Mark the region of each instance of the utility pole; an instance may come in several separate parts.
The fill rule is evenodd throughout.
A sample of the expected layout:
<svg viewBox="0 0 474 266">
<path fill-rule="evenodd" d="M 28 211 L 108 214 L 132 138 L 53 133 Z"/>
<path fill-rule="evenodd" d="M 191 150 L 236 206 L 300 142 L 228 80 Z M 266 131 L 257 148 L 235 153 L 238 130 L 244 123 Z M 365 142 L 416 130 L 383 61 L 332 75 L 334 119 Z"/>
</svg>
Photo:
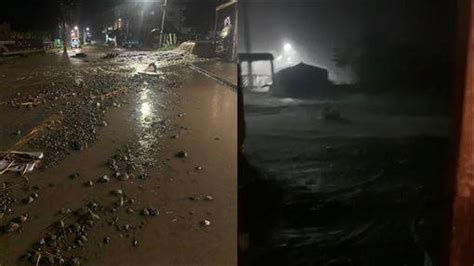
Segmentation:
<svg viewBox="0 0 474 266">
<path fill-rule="evenodd" d="M 66 27 L 66 17 L 65 13 L 66 11 L 65 2 L 63 1 L 60 2 L 60 7 L 62 18 L 62 32 L 61 36 L 63 45 L 63 54 L 66 55 L 67 55 L 67 46 Z"/>
<path fill-rule="evenodd" d="M 166 14 L 167 0 L 164 0 L 163 10 L 162 17 L 161 27 L 159 41 L 159 48 L 161 48 L 163 44 L 163 37 L 164 29 Z"/>
</svg>

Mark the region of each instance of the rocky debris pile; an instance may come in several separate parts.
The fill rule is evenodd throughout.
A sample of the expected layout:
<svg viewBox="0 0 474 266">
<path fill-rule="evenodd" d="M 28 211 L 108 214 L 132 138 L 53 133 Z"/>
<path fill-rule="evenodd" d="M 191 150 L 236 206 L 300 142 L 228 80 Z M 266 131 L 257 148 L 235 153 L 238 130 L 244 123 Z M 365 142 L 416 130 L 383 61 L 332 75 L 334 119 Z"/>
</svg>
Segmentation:
<svg viewBox="0 0 474 266">
<path fill-rule="evenodd" d="M 8 223 L 4 226 L 3 225 L 2 231 L 5 233 L 13 233 L 18 231 L 21 230 L 21 225 L 27 221 L 28 219 L 28 214 L 26 213 L 23 214 L 13 219 Z"/>
<path fill-rule="evenodd" d="M 148 52 L 142 52 L 130 51 L 124 52 L 114 58 L 117 62 L 138 63 L 148 64 L 156 62 L 159 62 L 159 66 L 162 67 L 177 65 L 187 64 L 206 61 L 210 59 L 199 57 L 195 55 L 182 51 L 176 50 L 170 51 Z"/>
<path fill-rule="evenodd" d="M 19 259 L 38 265 L 50 265 L 65 264 L 79 265 L 81 258 L 76 256 L 74 250 L 84 247 L 90 243 L 90 237 L 99 233 L 95 228 L 97 224 L 102 223 L 113 227 L 118 234 L 120 238 L 126 237 L 130 237 L 131 233 L 142 228 L 146 224 L 144 220 L 140 222 L 140 216 L 145 216 L 150 217 L 159 215 L 158 208 L 151 206 L 143 208 L 139 216 L 135 209 L 135 200 L 127 196 L 123 189 L 111 190 L 110 193 L 116 200 L 113 204 L 109 205 L 91 201 L 85 206 L 81 207 L 74 211 L 67 208 L 61 209 L 58 213 L 59 219 L 48 227 L 48 232 L 31 247 L 30 251 Z M 14 232 L 20 229 L 22 224 L 28 219 L 28 215 L 24 214 L 10 222 L 4 229 L 7 232 Z M 115 216 L 119 209 L 126 210 L 127 215 L 132 215 L 123 220 Z M 109 244 L 111 240 L 110 235 L 106 235 L 101 238 L 103 242 L 99 245 Z M 138 241 L 134 239 L 131 246 L 137 246 Z"/>
<path fill-rule="evenodd" d="M 88 241 L 88 234 L 101 217 L 98 213 L 106 211 L 104 207 L 94 202 L 90 202 L 87 206 L 80 208 L 74 212 L 67 210 L 60 211 L 63 217 L 50 226 L 49 231 L 46 235 L 33 245 L 30 251 L 24 255 L 21 259 L 37 265 L 52 265 L 68 263 L 75 263 L 71 265 L 78 265 L 80 262 L 79 258 L 70 254 L 71 250 L 84 246 Z M 67 224 L 66 220 L 73 220 Z"/>
<path fill-rule="evenodd" d="M 53 165 L 70 153 L 71 150 L 79 151 L 87 148 L 89 145 L 97 140 L 97 132 L 99 128 L 105 126 L 103 117 L 109 108 L 113 108 L 120 107 L 123 102 L 121 97 L 125 95 L 127 91 L 127 85 L 131 84 L 130 80 L 123 80 L 112 77 L 98 77 L 99 80 L 92 80 L 85 86 L 81 89 L 81 93 L 76 93 L 74 99 L 64 102 L 60 112 L 46 125 L 46 130 L 43 130 L 39 136 L 30 140 L 29 144 L 33 147 L 44 150 L 46 155 L 45 162 L 45 166 L 48 167 Z"/>
</svg>

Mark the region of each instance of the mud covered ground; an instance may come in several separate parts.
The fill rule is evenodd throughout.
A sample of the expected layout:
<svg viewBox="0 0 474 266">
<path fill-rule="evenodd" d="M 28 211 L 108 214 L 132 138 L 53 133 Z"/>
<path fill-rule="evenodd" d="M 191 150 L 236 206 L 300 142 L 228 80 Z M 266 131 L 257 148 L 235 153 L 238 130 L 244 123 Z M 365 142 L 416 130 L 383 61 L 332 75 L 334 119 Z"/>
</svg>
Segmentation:
<svg viewBox="0 0 474 266">
<path fill-rule="evenodd" d="M 1 150 L 42 151 L 45 155 L 38 170 L 24 176 L 8 173 L 0 176 L 0 226 L 0 265 L 49 265 L 63 263 L 77 265 L 169 265 L 182 264 L 205 265 L 234 265 L 236 258 L 236 162 L 235 158 L 236 144 L 236 98 L 234 92 L 185 67 L 185 63 L 201 61 L 177 52 L 159 53 L 117 50 L 111 51 L 97 46 L 82 50 L 89 55 L 85 58 L 64 57 L 54 53 L 12 59 L 0 63 L 0 120 Z M 156 62 L 159 68 L 159 76 L 150 76 L 137 74 L 151 62 Z M 71 55 L 82 51 L 72 51 Z"/>
</svg>

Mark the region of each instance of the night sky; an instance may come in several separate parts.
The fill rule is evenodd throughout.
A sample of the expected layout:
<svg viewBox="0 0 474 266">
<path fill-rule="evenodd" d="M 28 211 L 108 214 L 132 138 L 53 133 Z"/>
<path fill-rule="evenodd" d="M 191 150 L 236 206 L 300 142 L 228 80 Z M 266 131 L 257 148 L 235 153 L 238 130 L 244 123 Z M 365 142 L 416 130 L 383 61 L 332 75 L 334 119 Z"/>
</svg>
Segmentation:
<svg viewBox="0 0 474 266">
<path fill-rule="evenodd" d="M 23 31 L 27 31 L 31 30 L 36 31 L 47 31 L 56 23 L 58 15 L 58 5 L 56 0 L 23 0 L 19 1 L 8 1 L 8 4 L 2 4 L 0 11 L 0 23 L 5 22 L 10 23 L 14 30 Z"/>
<path fill-rule="evenodd" d="M 453 6 L 452 1 L 444 0 L 401 0 L 397 1 L 387 0 L 279 0 L 272 1 L 257 0 L 247 0 L 241 2 L 240 12 L 239 47 L 240 52 L 248 51 L 246 36 L 250 38 L 250 51 L 255 52 L 269 52 L 278 53 L 286 42 L 291 43 L 304 62 L 328 68 L 333 78 L 340 81 L 348 81 L 352 78 L 350 73 L 344 69 L 337 68 L 332 60 L 335 49 L 343 47 L 347 42 L 369 33 L 389 34 L 402 31 L 426 35 L 426 43 L 442 41 L 450 30 Z M 247 13 L 247 28 L 244 14 Z"/>
</svg>

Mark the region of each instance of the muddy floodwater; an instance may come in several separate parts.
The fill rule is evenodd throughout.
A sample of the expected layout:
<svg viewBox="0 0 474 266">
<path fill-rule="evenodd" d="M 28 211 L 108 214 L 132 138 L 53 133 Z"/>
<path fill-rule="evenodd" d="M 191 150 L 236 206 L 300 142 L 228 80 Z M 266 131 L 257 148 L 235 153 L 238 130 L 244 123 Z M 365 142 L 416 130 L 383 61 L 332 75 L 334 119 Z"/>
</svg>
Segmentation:
<svg viewBox="0 0 474 266">
<path fill-rule="evenodd" d="M 85 265 L 231 265 L 236 263 L 237 176 L 236 169 L 237 129 L 236 92 L 185 66 L 185 63 L 196 63 L 202 60 L 178 52 L 114 51 L 98 47 L 92 47 L 71 52 L 69 58 L 57 53 L 40 54 L 0 61 L 0 150 L 42 151 L 45 155 L 37 169 L 23 176 L 9 172 L 0 176 L 0 265 L 51 265 L 64 262 Z M 207 59 L 206 65 L 220 64 L 215 74 L 234 81 L 235 66 Z M 158 67 L 158 75 L 144 75 L 137 73 L 154 61 Z M 71 57 L 79 51 L 89 55 L 84 58 Z"/>
<path fill-rule="evenodd" d="M 249 228 L 251 238 L 249 252 L 250 262 L 255 265 L 439 265 L 445 241 L 443 234 L 449 207 L 444 176 L 448 151 L 449 115 L 445 112 L 447 103 L 440 99 L 387 95 L 352 95 L 330 100 L 318 99 L 308 100 L 272 97 L 268 94 L 247 92 L 244 99 L 247 131 L 245 143 L 245 155 L 252 166 L 258 170 L 258 182 L 250 183 L 247 194 L 256 205 L 255 210 L 249 207 L 250 220 L 258 221 Z M 340 113 L 336 118 L 324 116 L 324 109 L 328 107 Z M 264 198 L 255 191 L 258 186 L 265 187 Z"/>
</svg>

